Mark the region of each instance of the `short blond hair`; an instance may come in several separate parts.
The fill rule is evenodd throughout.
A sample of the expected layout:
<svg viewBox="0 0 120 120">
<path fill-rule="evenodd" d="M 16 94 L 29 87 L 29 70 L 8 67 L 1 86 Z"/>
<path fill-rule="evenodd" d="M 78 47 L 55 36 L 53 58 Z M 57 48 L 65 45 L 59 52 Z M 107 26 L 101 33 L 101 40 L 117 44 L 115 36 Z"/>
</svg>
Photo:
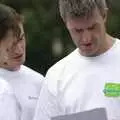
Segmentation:
<svg viewBox="0 0 120 120">
<path fill-rule="evenodd" d="M 66 17 L 69 16 L 75 17 L 80 16 L 80 17 L 90 15 L 88 14 L 92 13 L 95 8 L 97 8 L 100 12 L 100 13 L 103 17 L 103 14 L 106 7 L 107 9 L 107 5 L 105 0 L 59 0 L 59 8 L 60 14 L 63 20 L 65 21 Z"/>
</svg>

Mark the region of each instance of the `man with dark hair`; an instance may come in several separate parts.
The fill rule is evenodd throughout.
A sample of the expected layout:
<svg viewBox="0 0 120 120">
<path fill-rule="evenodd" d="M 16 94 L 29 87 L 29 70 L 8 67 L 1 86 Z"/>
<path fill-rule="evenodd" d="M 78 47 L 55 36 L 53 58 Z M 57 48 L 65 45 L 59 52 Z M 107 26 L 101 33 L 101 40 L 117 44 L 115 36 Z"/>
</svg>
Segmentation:
<svg viewBox="0 0 120 120">
<path fill-rule="evenodd" d="M 42 75 L 27 67 L 23 65 L 22 65 L 25 61 L 25 48 L 26 44 L 25 35 L 23 27 L 23 17 L 19 14 L 12 8 L 6 5 L 0 4 L 0 76 L 4 78 L 5 80 L 9 82 L 12 87 L 19 104 L 20 104 L 21 109 L 22 113 L 21 118 L 23 120 L 32 120 L 34 114 L 34 110 L 36 106 L 37 101 L 40 91 L 41 87 L 41 83 L 44 78 Z"/>
<path fill-rule="evenodd" d="M 119 99 L 120 93 L 120 41 L 116 38 L 114 38 L 106 33 L 105 23 L 106 25 L 108 7 L 105 0 L 59 0 L 59 6 L 60 14 L 71 36 L 71 37 L 77 48 L 71 53 L 51 67 L 48 71 L 43 86 L 41 90 L 40 97 L 36 111 L 35 120 L 50 120 L 51 117 L 79 112 L 96 108 L 104 107 L 107 110 L 108 120 L 120 120 L 120 101 Z"/>
</svg>

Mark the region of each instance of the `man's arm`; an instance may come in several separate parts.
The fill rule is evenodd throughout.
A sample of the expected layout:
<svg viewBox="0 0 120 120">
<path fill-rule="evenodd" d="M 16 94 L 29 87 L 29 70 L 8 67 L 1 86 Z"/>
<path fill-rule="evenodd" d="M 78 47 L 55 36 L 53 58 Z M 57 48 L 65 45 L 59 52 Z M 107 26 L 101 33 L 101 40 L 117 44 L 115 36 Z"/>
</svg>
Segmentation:
<svg viewBox="0 0 120 120">
<path fill-rule="evenodd" d="M 50 92 L 46 83 L 46 81 L 44 81 L 40 94 L 36 110 L 34 120 L 50 120 L 51 117 L 56 116 L 58 115 L 60 111 L 59 112 L 58 106 L 58 102 L 56 96 L 54 95 Z"/>
<path fill-rule="evenodd" d="M 12 89 L 8 83 L 4 80 L 1 80 L 0 78 L 0 120 L 20 120 L 21 114 L 21 112 L 19 104 L 18 104 L 13 92 Z"/>
</svg>

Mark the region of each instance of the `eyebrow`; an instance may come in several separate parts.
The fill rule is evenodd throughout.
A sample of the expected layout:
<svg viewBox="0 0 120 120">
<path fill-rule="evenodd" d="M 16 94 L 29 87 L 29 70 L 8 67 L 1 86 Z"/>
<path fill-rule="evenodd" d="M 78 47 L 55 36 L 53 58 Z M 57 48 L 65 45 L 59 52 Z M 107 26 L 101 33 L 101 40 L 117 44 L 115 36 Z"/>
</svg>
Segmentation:
<svg viewBox="0 0 120 120">
<path fill-rule="evenodd" d="M 25 35 L 25 33 L 23 33 L 19 36 L 22 37 L 26 36 Z"/>
<path fill-rule="evenodd" d="M 23 39 L 23 38 L 25 35 L 25 33 L 23 33 L 18 37 L 18 41 L 22 39 Z"/>
</svg>

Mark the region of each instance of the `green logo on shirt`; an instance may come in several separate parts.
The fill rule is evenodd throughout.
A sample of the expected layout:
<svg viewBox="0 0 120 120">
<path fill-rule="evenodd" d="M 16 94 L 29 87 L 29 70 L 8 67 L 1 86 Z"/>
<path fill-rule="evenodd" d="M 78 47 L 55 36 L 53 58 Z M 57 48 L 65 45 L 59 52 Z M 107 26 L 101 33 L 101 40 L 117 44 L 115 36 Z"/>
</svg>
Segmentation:
<svg viewBox="0 0 120 120">
<path fill-rule="evenodd" d="M 120 97 L 120 83 L 106 83 L 104 88 L 104 92 L 105 96 L 110 97 Z"/>
</svg>

